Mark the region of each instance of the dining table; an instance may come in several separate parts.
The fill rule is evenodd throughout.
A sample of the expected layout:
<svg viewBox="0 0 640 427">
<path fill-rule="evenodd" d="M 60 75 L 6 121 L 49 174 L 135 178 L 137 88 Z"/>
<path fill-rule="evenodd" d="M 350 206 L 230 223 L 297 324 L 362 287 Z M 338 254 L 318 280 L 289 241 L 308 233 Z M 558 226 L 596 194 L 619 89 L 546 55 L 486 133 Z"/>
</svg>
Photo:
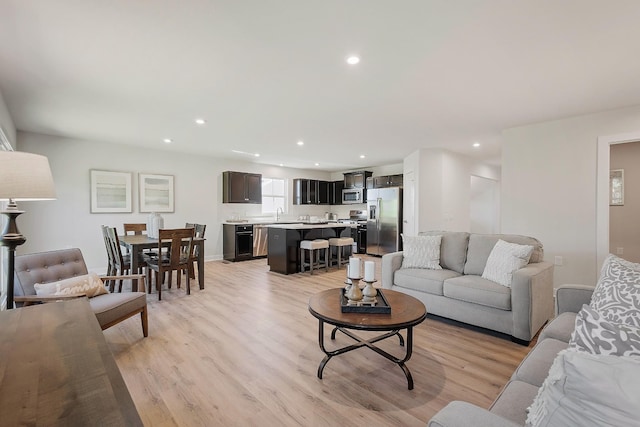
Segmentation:
<svg viewBox="0 0 640 427">
<path fill-rule="evenodd" d="M 131 271 L 135 272 L 139 271 L 141 255 L 145 249 L 158 249 L 158 239 L 142 234 L 140 235 L 125 235 L 119 236 L 120 245 L 128 249 L 131 256 Z M 204 243 L 206 239 L 201 237 L 197 237 L 193 239 L 194 251 L 196 255 L 198 270 L 198 280 L 200 289 L 204 289 Z M 169 247 L 171 242 L 167 241 L 163 246 Z M 185 244 L 188 242 L 185 239 Z"/>
</svg>

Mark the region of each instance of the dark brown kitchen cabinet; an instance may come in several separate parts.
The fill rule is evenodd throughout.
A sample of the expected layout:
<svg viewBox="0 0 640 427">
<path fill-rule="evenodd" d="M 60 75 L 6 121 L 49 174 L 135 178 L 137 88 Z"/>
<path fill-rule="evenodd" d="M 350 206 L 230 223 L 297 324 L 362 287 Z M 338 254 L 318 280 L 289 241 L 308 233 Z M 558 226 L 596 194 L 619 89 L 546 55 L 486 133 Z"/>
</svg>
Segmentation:
<svg viewBox="0 0 640 427">
<path fill-rule="evenodd" d="M 329 189 L 330 182 L 310 179 L 293 179 L 293 205 L 311 205 L 324 204 L 328 205 L 330 200 Z"/>
<path fill-rule="evenodd" d="M 368 171 L 358 171 L 356 172 L 350 172 L 344 174 L 344 188 L 348 189 L 355 188 L 365 188 L 366 183 L 366 179 L 371 176 L 372 176 L 372 172 Z"/>
<path fill-rule="evenodd" d="M 370 189 L 374 188 L 397 187 L 403 187 L 403 174 L 396 174 L 394 175 L 379 176 L 371 177 L 367 178 L 367 188 Z"/>
<path fill-rule="evenodd" d="M 259 174 L 240 172 L 226 171 L 223 174 L 223 203 L 245 203 L 262 204 L 262 176 Z"/>
<path fill-rule="evenodd" d="M 344 188 L 344 183 L 343 179 L 338 181 L 334 181 L 329 183 L 330 184 L 329 193 L 330 198 L 329 203 L 331 205 L 342 205 L 342 191 Z"/>
</svg>

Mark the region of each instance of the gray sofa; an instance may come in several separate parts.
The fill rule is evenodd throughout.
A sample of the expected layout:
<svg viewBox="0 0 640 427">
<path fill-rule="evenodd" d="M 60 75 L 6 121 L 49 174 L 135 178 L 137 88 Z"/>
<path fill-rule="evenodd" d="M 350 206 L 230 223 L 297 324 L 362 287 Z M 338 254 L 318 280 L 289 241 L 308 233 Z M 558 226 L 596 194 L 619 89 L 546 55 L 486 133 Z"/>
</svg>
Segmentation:
<svg viewBox="0 0 640 427">
<path fill-rule="evenodd" d="M 450 403 L 432 417 L 428 424 L 429 427 L 460 427 L 472 425 L 478 427 L 509 427 L 524 426 L 527 415 L 526 410 L 533 402 L 541 385 L 547 376 L 553 361 L 558 353 L 568 347 L 568 343 L 575 326 L 576 314 L 584 304 L 589 304 L 594 287 L 580 286 L 581 285 L 564 285 L 557 290 L 556 301 L 556 309 L 557 315 L 546 327 L 541 333 L 535 346 L 521 363 L 488 410 L 466 402 L 454 401 Z"/>
<path fill-rule="evenodd" d="M 537 239 L 525 236 L 492 234 L 488 235 L 459 232 L 430 231 L 419 235 L 442 235 L 440 251 L 440 270 L 402 268 L 403 252 L 396 252 L 382 256 L 382 288 L 403 292 L 419 299 L 424 303 L 429 313 L 510 335 L 514 341 L 528 344 L 538 331 L 553 315 L 553 264 L 543 261 L 543 246 Z M 514 272 L 510 288 L 481 277 L 491 251 L 499 239 L 512 243 L 532 245 L 534 249 L 528 265 Z"/>
</svg>

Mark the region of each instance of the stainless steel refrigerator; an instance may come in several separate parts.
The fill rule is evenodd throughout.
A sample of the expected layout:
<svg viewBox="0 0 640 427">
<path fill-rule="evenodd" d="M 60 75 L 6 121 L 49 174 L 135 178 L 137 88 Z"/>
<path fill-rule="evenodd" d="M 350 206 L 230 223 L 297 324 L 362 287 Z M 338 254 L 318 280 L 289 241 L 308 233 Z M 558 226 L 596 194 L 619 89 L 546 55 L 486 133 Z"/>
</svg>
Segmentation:
<svg viewBox="0 0 640 427">
<path fill-rule="evenodd" d="M 402 228 L 402 188 L 398 187 L 389 187 L 389 188 L 367 189 L 367 196 L 368 213 L 367 228 L 367 254 L 381 256 L 385 254 L 401 250 L 402 248 L 401 236 Z"/>
</svg>

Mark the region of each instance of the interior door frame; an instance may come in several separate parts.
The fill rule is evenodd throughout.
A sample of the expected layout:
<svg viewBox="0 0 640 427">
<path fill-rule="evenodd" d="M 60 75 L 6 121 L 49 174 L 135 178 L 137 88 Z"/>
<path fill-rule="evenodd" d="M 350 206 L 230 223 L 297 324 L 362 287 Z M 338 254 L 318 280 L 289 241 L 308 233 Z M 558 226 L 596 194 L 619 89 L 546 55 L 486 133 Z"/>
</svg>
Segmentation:
<svg viewBox="0 0 640 427">
<path fill-rule="evenodd" d="M 610 150 L 611 145 L 634 142 L 640 141 L 640 131 L 635 132 L 598 137 L 597 157 L 596 202 L 596 255 L 597 259 L 596 270 L 596 277 L 598 276 L 599 266 L 601 266 L 609 252 L 609 191 Z"/>
</svg>

